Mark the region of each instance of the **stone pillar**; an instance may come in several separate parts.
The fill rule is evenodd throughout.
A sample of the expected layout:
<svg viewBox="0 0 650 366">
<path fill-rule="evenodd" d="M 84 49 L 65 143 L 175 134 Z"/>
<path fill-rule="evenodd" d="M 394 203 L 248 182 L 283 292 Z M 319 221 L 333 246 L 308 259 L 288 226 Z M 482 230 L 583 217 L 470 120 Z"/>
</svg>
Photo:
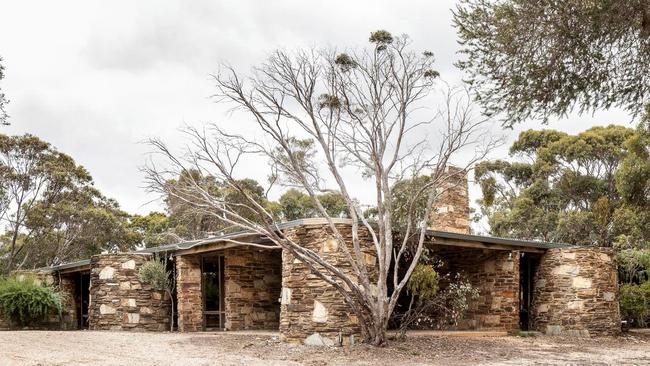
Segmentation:
<svg viewBox="0 0 650 366">
<path fill-rule="evenodd" d="M 531 322 L 535 329 L 553 335 L 563 334 L 584 336 L 595 335 L 612 335 L 620 333 L 621 328 L 618 298 L 618 289 L 617 270 L 613 258 L 613 251 L 607 248 L 581 247 L 550 249 L 543 255 L 534 279 L 534 290 Z"/>
<path fill-rule="evenodd" d="M 75 297 L 77 284 L 73 276 L 77 276 L 77 273 L 71 273 L 69 274 L 61 275 L 58 285 L 61 292 L 65 293 L 65 302 L 63 303 L 62 316 L 62 329 L 67 330 L 78 329 L 77 307 L 79 306 Z"/>
<path fill-rule="evenodd" d="M 91 258 L 91 282 L 89 312 L 89 330 L 134 330 L 163 331 L 169 329 L 170 313 L 170 300 L 163 291 L 153 290 L 150 286 L 139 281 L 138 272 L 141 265 L 146 261 L 152 258 L 152 254 L 114 254 L 96 255 Z"/>
<path fill-rule="evenodd" d="M 197 255 L 176 256 L 176 270 L 177 278 L 176 282 L 177 300 L 178 328 L 180 332 L 194 332 L 203 330 L 203 306 L 201 282 L 201 257 Z"/>
<path fill-rule="evenodd" d="M 314 274 L 306 266 L 287 251 L 282 252 L 282 294 L 280 324 L 281 339 L 291 342 L 306 342 L 312 344 L 335 344 L 340 340 L 344 343 L 349 343 L 360 331 L 358 320 L 337 290 Z M 303 246 L 317 251 L 322 258 L 345 272 L 352 273 L 351 264 L 346 260 L 338 242 L 331 235 L 327 225 L 305 225 L 288 230 L 287 235 Z M 364 254 L 371 273 L 376 264 L 376 258 L 372 249 L 367 248 Z M 351 238 L 351 228 L 350 224 L 336 225 L 345 238 Z M 360 239 L 369 246 L 372 242 L 366 230 L 360 230 Z"/>
<path fill-rule="evenodd" d="M 435 230 L 467 234 L 470 232 L 470 222 L 469 218 L 470 214 L 467 177 L 466 173 L 462 169 L 451 166 L 446 166 L 444 174 L 446 178 L 436 189 L 439 195 L 434 203 L 433 211 L 431 215 L 431 229 Z"/>
<path fill-rule="evenodd" d="M 272 330 L 277 330 L 279 326 L 280 307 L 282 259 L 280 250 L 262 249 L 257 249 L 249 247 L 238 247 L 224 250 L 224 267 L 226 329 L 231 330 L 267 329 Z"/>
</svg>

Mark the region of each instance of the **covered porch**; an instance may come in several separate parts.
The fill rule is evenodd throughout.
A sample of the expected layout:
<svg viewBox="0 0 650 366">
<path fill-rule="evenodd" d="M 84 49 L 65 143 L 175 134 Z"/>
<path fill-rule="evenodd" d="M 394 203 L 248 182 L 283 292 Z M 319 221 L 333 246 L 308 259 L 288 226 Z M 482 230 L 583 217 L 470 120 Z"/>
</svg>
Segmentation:
<svg viewBox="0 0 650 366">
<path fill-rule="evenodd" d="M 282 257 L 280 248 L 239 245 L 222 241 L 216 241 L 208 245 L 199 244 L 178 250 L 174 255 L 176 263 L 176 289 L 178 320 L 178 329 L 182 332 L 211 331 L 278 330 L 280 317 L 280 301 L 282 282 Z"/>
</svg>

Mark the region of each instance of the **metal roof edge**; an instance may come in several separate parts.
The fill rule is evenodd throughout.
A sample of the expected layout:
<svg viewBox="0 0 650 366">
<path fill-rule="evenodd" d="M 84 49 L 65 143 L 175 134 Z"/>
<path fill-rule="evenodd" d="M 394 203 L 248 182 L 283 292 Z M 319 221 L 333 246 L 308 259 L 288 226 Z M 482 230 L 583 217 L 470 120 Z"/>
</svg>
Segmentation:
<svg viewBox="0 0 650 366">
<path fill-rule="evenodd" d="M 434 230 L 427 230 L 427 233 L 435 237 L 437 236 L 443 238 L 460 240 L 475 241 L 492 244 L 541 248 L 545 249 L 573 247 L 573 244 L 546 242 L 533 240 L 527 240 L 487 236 L 451 232 Z"/>
</svg>

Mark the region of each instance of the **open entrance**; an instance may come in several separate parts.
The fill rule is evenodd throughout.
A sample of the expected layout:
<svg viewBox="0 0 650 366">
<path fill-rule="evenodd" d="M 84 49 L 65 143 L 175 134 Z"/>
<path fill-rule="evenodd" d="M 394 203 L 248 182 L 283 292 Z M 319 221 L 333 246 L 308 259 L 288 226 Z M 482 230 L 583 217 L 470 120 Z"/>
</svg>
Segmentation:
<svg viewBox="0 0 650 366">
<path fill-rule="evenodd" d="M 202 286 L 203 308 L 203 329 L 208 331 L 213 330 L 225 330 L 225 313 L 224 270 L 225 264 L 223 255 L 210 255 L 202 257 Z"/>
<path fill-rule="evenodd" d="M 534 276 L 540 261 L 540 255 L 533 253 L 522 253 L 520 260 L 520 282 L 519 321 L 520 329 L 526 331 L 531 329 L 531 304 L 533 303 L 534 289 Z"/>
<path fill-rule="evenodd" d="M 75 300 L 78 324 L 77 325 L 78 329 L 88 329 L 89 323 L 89 318 L 88 314 L 90 295 L 89 297 L 90 285 L 90 272 L 77 272 L 75 275 Z"/>
</svg>

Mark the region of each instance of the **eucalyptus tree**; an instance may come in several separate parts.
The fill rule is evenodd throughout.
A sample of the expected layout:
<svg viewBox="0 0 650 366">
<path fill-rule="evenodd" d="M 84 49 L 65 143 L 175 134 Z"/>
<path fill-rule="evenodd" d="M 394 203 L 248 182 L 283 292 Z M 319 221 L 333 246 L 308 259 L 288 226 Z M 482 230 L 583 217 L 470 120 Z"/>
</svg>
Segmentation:
<svg viewBox="0 0 650 366">
<path fill-rule="evenodd" d="M 482 189 L 483 197 L 481 201 L 482 211 L 487 218 L 492 235 L 563 242 L 582 245 L 616 246 L 620 249 L 633 248 L 648 248 L 650 244 L 650 234 L 647 229 L 650 224 L 650 162 L 650 138 L 641 130 L 611 125 L 600 127 L 594 127 L 574 135 L 552 130 L 530 130 L 522 132 L 510 148 L 512 160 L 497 160 L 480 162 L 476 167 L 475 176 Z"/>
<path fill-rule="evenodd" d="M 128 215 L 120 210 L 118 203 L 105 197 L 93 186 L 92 178 L 85 168 L 77 164 L 70 156 L 58 151 L 50 144 L 33 135 L 11 136 L 0 134 L 0 263 L 0 272 L 10 272 L 16 269 L 57 264 L 70 260 L 84 258 L 105 251 L 131 249 L 134 239 L 127 227 Z"/>
<path fill-rule="evenodd" d="M 546 120 L 553 115 L 562 116 L 576 107 L 583 113 L 613 106 L 624 108 L 636 116 L 642 112 L 644 105 L 650 102 L 650 2 L 643 0 L 612 1 L 606 0 L 461 0 L 454 12 L 454 22 L 458 32 L 462 58 L 458 64 L 466 73 L 466 78 L 476 90 L 476 95 L 488 113 L 503 114 L 505 124 L 510 125 L 531 118 Z"/>
<path fill-rule="evenodd" d="M 399 296 L 415 267 L 422 252 L 434 202 L 440 190 L 431 189 L 446 179 L 444 168 L 453 156 L 468 146 L 472 148 L 465 160 L 467 168 L 499 142 L 487 135 L 486 127 L 489 120 L 475 113 L 466 90 L 446 88 L 441 102 L 436 107 L 434 93 L 439 90 L 438 72 L 433 69 L 434 59 L 431 51 L 415 52 L 407 36 L 395 37 L 385 30 L 371 33 L 369 46 L 344 52 L 326 49 L 303 49 L 292 52 L 277 50 L 247 75 L 225 64 L 215 76 L 217 102 L 232 107 L 239 124 L 249 123 L 259 132 L 259 136 L 238 134 L 216 124 L 185 130 L 189 140 L 186 149 L 178 153 L 159 140 L 150 141 L 157 154 L 145 168 L 149 189 L 183 200 L 200 212 L 217 217 L 242 231 L 261 234 L 303 263 L 320 278 L 337 290 L 358 318 L 365 341 L 378 346 L 385 342 L 386 328 Z M 324 218 L 334 240 L 338 240 L 341 253 L 350 265 L 349 271 L 332 265 L 315 251 L 301 245 L 285 235 L 278 225 L 278 216 L 256 200 L 236 178 L 242 165 L 251 162 L 268 167 L 272 182 L 299 189 L 308 195 L 318 214 Z M 427 208 L 416 217 L 410 217 L 400 236 L 394 236 L 392 187 L 399 179 L 430 174 L 431 181 L 411 196 L 411 205 L 424 200 Z M 193 170 L 213 176 L 222 184 L 240 192 L 245 201 L 231 202 L 226 196 L 212 192 L 190 176 L 187 184 L 181 187 L 164 184 L 169 178 Z M 340 192 L 351 220 L 351 238 L 346 238 L 319 197 L 323 192 Z M 362 204 L 355 194 L 353 182 L 345 172 L 350 170 L 366 180 L 363 189 L 373 191 L 374 223 L 364 217 Z M 362 253 L 363 247 L 372 250 L 377 259 L 373 272 L 369 269 Z M 243 245 L 256 245 L 236 236 L 229 236 L 226 240 Z M 369 232 L 370 242 L 361 241 L 363 231 Z M 406 214 L 414 216 L 415 209 Z"/>
</svg>

